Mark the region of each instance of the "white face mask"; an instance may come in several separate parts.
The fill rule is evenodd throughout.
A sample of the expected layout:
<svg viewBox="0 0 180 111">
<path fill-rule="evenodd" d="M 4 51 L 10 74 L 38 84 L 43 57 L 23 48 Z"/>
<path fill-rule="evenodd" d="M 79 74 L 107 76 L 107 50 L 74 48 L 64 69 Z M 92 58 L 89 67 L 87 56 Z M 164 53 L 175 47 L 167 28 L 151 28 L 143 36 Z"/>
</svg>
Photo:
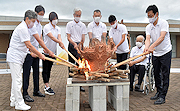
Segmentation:
<svg viewBox="0 0 180 111">
<path fill-rule="evenodd" d="M 78 22 L 80 21 L 80 17 L 74 17 L 75 21 Z"/>
<path fill-rule="evenodd" d="M 101 18 L 99 17 L 94 17 L 94 21 L 97 23 L 99 23 Z"/>
<path fill-rule="evenodd" d="M 58 19 L 54 20 L 52 20 L 52 24 L 55 25 L 58 23 Z"/>
<path fill-rule="evenodd" d="M 156 20 L 157 19 L 156 14 L 155 14 L 153 18 L 148 18 L 150 23 L 154 23 Z"/>
<path fill-rule="evenodd" d="M 136 42 L 136 46 L 139 48 L 142 47 L 143 43 L 141 42 Z"/>
<path fill-rule="evenodd" d="M 117 22 L 116 22 L 112 25 L 110 26 L 115 29 L 117 25 Z"/>
<path fill-rule="evenodd" d="M 34 24 L 30 19 L 30 24 L 28 24 L 28 28 L 31 29 L 34 25 Z"/>
<path fill-rule="evenodd" d="M 40 21 L 42 21 L 44 16 L 38 15 L 37 13 L 37 17 L 38 21 L 42 22 Z"/>
</svg>

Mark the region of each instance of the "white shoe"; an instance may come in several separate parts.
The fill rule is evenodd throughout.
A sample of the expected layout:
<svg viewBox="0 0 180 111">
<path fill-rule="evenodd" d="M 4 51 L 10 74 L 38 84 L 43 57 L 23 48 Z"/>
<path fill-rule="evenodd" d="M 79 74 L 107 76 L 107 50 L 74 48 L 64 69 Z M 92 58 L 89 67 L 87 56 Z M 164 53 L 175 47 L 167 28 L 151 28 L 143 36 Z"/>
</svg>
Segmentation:
<svg viewBox="0 0 180 111">
<path fill-rule="evenodd" d="M 10 102 L 10 106 L 13 107 L 15 106 L 15 102 Z"/>
<path fill-rule="evenodd" d="M 27 105 L 25 103 L 21 105 L 16 105 L 15 108 L 17 110 L 27 110 L 31 109 L 31 107 Z"/>
</svg>

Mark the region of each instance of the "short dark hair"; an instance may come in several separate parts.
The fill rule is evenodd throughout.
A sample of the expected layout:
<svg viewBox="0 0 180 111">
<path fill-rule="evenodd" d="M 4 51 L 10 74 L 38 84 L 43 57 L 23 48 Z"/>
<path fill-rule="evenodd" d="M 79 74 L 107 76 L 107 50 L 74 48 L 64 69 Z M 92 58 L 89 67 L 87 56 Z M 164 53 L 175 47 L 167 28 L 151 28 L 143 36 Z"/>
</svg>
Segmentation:
<svg viewBox="0 0 180 111">
<path fill-rule="evenodd" d="M 117 18 L 113 15 L 110 15 L 108 19 L 109 23 L 114 22 L 116 19 Z"/>
<path fill-rule="evenodd" d="M 156 5 L 151 5 L 146 9 L 146 13 L 147 13 L 152 10 L 154 14 L 154 15 L 158 12 L 159 14 L 158 9 Z"/>
<path fill-rule="evenodd" d="M 39 13 L 39 12 L 43 11 L 45 14 L 45 10 L 43 6 L 41 5 L 37 5 L 35 8 L 35 12 Z"/>
<path fill-rule="evenodd" d="M 27 16 L 29 19 L 37 19 L 37 16 L 35 12 L 31 10 L 27 10 L 25 13 L 24 18 L 24 22 L 26 19 Z"/>
<path fill-rule="evenodd" d="M 52 19 L 53 21 L 56 17 L 58 20 L 58 16 L 55 12 L 51 12 L 49 15 L 49 19 L 52 23 Z"/>
<path fill-rule="evenodd" d="M 95 9 L 97 10 L 94 10 L 93 15 L 95 11 L 97 14 L 98 12 L 102 13 L 101 12 L 99 9 Z"/>
</svg>

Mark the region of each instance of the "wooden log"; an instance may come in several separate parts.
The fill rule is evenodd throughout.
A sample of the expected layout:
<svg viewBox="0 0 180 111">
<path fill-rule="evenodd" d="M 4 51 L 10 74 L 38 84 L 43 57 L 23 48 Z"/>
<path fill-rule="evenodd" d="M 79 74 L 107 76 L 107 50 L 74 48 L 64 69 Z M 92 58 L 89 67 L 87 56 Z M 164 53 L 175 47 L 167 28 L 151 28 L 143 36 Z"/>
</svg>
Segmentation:
<svg viewBox="0 0 180 111">
<path fill-rule="evenodd" d="M 113 67 L 115 68 L 108 68 L 107 73 L 109 73 L 113 72 L 117 70 L 117 68 Z"/>
<path fill-rule="evenodd" d="M 74 76 L 74 74 L 73 73 L 69 73 L 70 76 Z"/>
<path fill-rule="evenodd" d="M 130 70 L 121 70 L 119 69 L 114 72 L 123 73 L 123 74 L 126 73 L 130 73 Z"/>
<path fill-rule="evenodd" d="M 144 55 L 146 55 L 150 52 L 147 51 L 147 52 L 141 54 L 134 57 L 130 58 L 126 60 L 116 64 L 117 65 L 111 66 L 114 67 L 118 67 L 129 62 L 130 61 L 131 61 Z"/>
<path fill-rule="evenodd" d="M 91 76 L 87 77 L 88 80 L 92 80 L 96 78 L 95 76 Z"/>
<path fill-rule="evenodd" d="M 92 73 L 94 74 L 90 73 L 89 74 L 97 77 L 101 77 L 102 76 L 94 73 Z"/>
<path fill-rule="evenodd" d="M 101 75 L 103 77 L 109 77 L 109 75 L 104 73 L 93 73 L 91 74 Z"/>
<path fill-rule="evenodd" d="M 121 74 L 123 75 L 119 75 L 119 77 L 124 78 L 129 78 L 127 77 L 129 76 L 125 75 Z"/>
<path fill-rule="evenodd" d="M 120 75 L 118 73 L 114 72 L 112 73 L 108 73 L 110 77 L 111 76 Z"/>
<path fill-rule="evenodd" d="M 106 82 L 110 82 L 110 79 L 103 78 L 99 78 L 98 80 Z"/>
<path fill-rule="evenodd" d="M 116 79 L 120 79 L 120 77 L 118 76 L 111 76 L 110 78 Z"/>
</svg>

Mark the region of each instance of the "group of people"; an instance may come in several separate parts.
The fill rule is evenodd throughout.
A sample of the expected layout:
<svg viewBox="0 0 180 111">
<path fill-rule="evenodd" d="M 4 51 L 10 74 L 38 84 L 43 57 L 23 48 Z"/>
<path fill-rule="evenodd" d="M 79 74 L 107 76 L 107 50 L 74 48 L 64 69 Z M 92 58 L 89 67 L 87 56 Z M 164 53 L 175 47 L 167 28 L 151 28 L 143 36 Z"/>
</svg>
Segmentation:
<svg viewBox="0 0 180 111">
<path fill-rule="evenodd" d="M 33 77 L 34 87 L 33 96 L 44 97 L 46 96 L 39 91 L 39 59 L 43 59 L 43 68 L 42 75 L 45 86 L 44 90 L 45 94 L 54 95 L 55 93 L 49 84 L 51 68 L 52 68 L 53 62 L 44 59 L 48 57 L 55 59 L 53 55 L 57 53 L 56 52 L 57 42 L 61 48 L 65 49 L 64 45 L 61 38 L 61 29 L 57 26 L 58 20 L 58 15 L 54 12 L 49 13 L 49 23 L 45 25 L 42 33 L 42 27 L 41 22 L 45 13 L 44 7 L 40 5 L 35 7 L 35 11 L 29 10 L 25 11 L 24 19 L 15 29 L 12 35 L 9 47 L 7 53 L 7 61 L 10 67 L 12 80 L 10 103 L 10 106 L 18 110 L 27 110 L 31 108 L 30 106 L 26 105 L 24 101 L 31 102 L 35 101 L 28 94 L 29 79 L 31 67 L 32 65 L 33 71 Z M 153 53 L 153 64 L 155 72 L 155 81 L 157 89 L 157 92 L 155 96 L 150 99 L 154 100 L 157 99 L 154 104 L 161 104 L 165 102 L 165 97 L 168 89 L 169 83 L 169 78 L 171 59 L 171 53 L 172 48 L 170 40 L 169 27 L 167 21 L 163 20 L 158 17 L 159 14 L 158 9 L 155 5 L 150 5 L 146 11 L 150 24 L 146 28 L 146 39 L 140 34 L 136 39 L 136 46 L 131 49 L 130 57 L 133 57 L 147 51 L 150 53 Z M 69 40 L 68 50 L 74 57 L 79 58 L 80 56 L 77 51 L 78 45 L 80 43 L 84 43 L 85 39 L 85 35 L 88 34 L 90 41 L 92 38 L 96 38 L 101 42 L 101 36 L 106 37 L 107 33 L 107 29 L 105 24 L 100 21 L 102 16 L 100 10 L 94 10 L 93 15 L 93 21 L 89 23 L 86 30 L 86 25 L 82 22 L 80 20 L 82 12 L 81 8 L 75 8 L 73 12 L 74 19 L 66 24 L 66 31 L 68 42 Z M 118 23 L 114 15 L 110 15 L 108 19 L 111 26 L 109 33 L 110 41 L 115 43 L 114 50 L 117 56 L 117 63 L 127 59 L 128 55 L 129 49 L 127 38 L 127 34 L 128 34 L 126 26 Z M 141 91 L 140 88 L 144 75 L 147 61 L 147 56 L 145 55 L 135 60 L 128 63 L 130 67 L 130 91 L 133 91 L 134 74 L 138 73 L 139 75 L 138 84 L 134 86 L 136 91 Z M 38 47 L 40 44 L 43 48 L 43 55 L 38 51 Z M 68 57 L 70 63 L 77 63 L 69 55 Z M 126 65 L 123 65 L 118 68 L 122 69 L 126 69 Z M 21 73 L 21 69 L 23 66 L 23 79 Z M 23 82 L 23 96 L 21 90 L 22 84 Z M 85 91 L 81 86 L 80 90 Z M 151 38 L 152 42 L 149 42 Z M 163 77 L 163 80 L 160 78 Z M 162 72 L 160 75 L 160 71 Z"/>
</svg>

